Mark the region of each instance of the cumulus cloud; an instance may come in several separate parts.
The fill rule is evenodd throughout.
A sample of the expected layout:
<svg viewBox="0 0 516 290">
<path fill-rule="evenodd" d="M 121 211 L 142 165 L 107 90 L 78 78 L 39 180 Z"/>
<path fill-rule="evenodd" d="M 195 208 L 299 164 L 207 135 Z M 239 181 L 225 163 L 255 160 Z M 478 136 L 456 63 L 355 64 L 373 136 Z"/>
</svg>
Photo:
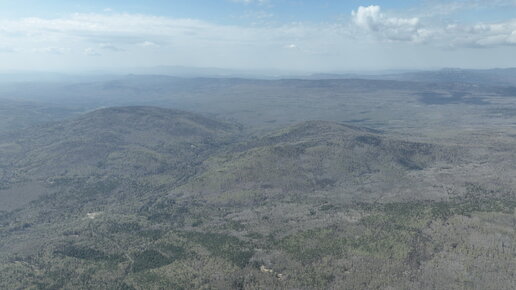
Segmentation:
<svg viewBox="0 0 516 290">
<path fill-rule="evenodd" d="M 356 11 L 352 11 L 352 22 L 358 27 L 364 30 L 372 33 L 381 38 L 396 41 L 421 41 L 427 36 L 428 32 L 427 30 L 421 28 L 420 23 L 420 19 L 416 17 L 410 18 L 386 17 L 381 11 L 380 6 L 373 5 L 368 7 L 360 6 Z"/>
<path fill-rule="evenodd" d="M 194 19 L 178 19 L 136 14 L 74 14 L 67 17 L 50 19 L 38 18 L 27 18 L 16 20 L 0 20 L 0 42 L 17 44 L 23 41 L 26 46 L 50 48 L 61 47 L 62 43 L 81 44 L 86 48 L 116 52 L 126 51 L 138 47 L 195 46 L 199 47 L 228 46 L 284 47 L 285 43 L 310 44 L 314 47 L 333 42 L 352 40 L 348 37 L 354 34 L 354 41 L 371 37 L 377 41 L 424 43 L 435 46 L 452 46 L 485 47 L 501 45 L 515 45 L 516 19 L 497 23 L 481 23 L 470 25 L 440 25 L 414 17 L 396 17 L 383 13 L 380 6 L 361 6 L 351 12 L 351 25 L 335 23 L 312 24 L 294 23 L 271 26 L 243 26 L 221 25 Z M 55 53 L 65 53 L 54 48 Z"/>
<path fill-rule="evenodd" d="M 413 14 L 399 16 L 385 12 L 378 6 L 361 6 L 354 10 L 349 21 L 330 23 L 269 23 L 262 25 L 223 25 L 195 19 L 181 19 L 139 14 L 118 13 L 74 14 L 57 18 L 42 18 L 0 19 L 0 61 L 3 65 L 10 61 L 14 67 L 30 57 L 43 59 L 42 53 L 58 55 L 63 59 L 63 64 L 89 66 L 96 64 L 125 65 L 144 65 L 173 64 L 199 66 L 247 67 L 261 68 L 271 65 L 286 67 L 301 67 L 338 66 L 340 62 L 350 65 L 359 62 L 361 58 L 355 56 L 375 47 L 380 51 L 387 46 L 408 49 L 425 43 L 425 50 L 434 49 L 470 47 L 481 48 L 516 46 L 516 19 L 495 23 L 455 24 L 449 25 L 434 21 L 430 18 Z M 371 64 L 375 65 L 379 60 L 371 59 Z M 16 52 L 7 55 L 8 50 Z M 381 45 L 371 47 L 371 43 Z M 85 56 L 99 56 L 91 58 Z"/>
<path fill-rule="evenodd" d="M 439 23 L 434 23 L 430 20 L 425 23 L 418 17 L 403 18 L 388 16 L 382 13 L 380 6 L 371 5 L 366 7 L 361 6 L 355 11 L 351 12 L 352 22 L 361 32 L 374 37 L 378 40 L 383 41 L 422 43 L 428 44 L 439 47 L 489 47 L 511 45 L 516 45 L 515 39 L 516 31 L 516 20 L 510 20 L 498 23 L 479 23 L 471 25 L 460 24 L 446 25 Z"/>
<path fill-rule="evenodd" d="M 448 40 L 451 45 L 456 46 L 461 46 L 478 47 L 483 48 L 497 46 L 508 46 L 516 45 L 516 19 L 497 23 L 482 23 L 471 25 L 448 25 L 442 32 L 444 40 Z"/>
</svg>

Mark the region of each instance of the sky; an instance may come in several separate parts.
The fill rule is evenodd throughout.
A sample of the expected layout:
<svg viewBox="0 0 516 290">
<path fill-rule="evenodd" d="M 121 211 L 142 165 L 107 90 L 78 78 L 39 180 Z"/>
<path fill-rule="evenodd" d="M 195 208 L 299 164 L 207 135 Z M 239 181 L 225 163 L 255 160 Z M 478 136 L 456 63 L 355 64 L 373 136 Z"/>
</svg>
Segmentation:
<svg viewBox="0 0 516 290">
<path fill-rule="evenodd" d="M 213 67 L 232 69 L 313 72 L 336 72 L 402 69 L 476 68 L 516 67 L 516 0 L 453 0 L 447 1 L 435 0 L 351 1 L 337 0 L 190 0 L 186 1 L 130 0 L 119 1 L 79 0 L 74 1 L 54 0 L 0 0 L 0 70 L 77 71 L 124 69 L 161 66 Z"/>
</svg>

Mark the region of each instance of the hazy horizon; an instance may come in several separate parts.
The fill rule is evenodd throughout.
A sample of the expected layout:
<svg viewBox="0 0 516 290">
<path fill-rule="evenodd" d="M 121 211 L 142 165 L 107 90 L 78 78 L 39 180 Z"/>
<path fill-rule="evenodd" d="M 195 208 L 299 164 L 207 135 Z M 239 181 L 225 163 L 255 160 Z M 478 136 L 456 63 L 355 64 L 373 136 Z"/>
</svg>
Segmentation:
<svg viewBox="0 0 516 290">
<path fill-rule="evenodd" d="M 70 72 L 101 70 L 111 71 L 168 66 L 256 71 L 320 72 L 347 72 L 397 70 L 423 70 L 456 67 L 467 69 L 479 69 L 516 67 L 516 60 L 513 56 L 516 51 L 516 2 L 512 0 L 483 1 L 443 1 L 439 0 L 417 1 L 290 1 L 284 0 L 146 1 L 144 5 L 137 1 L 76 1 L 72 3 L 60 0 L 46 1 L 23 0 L 0 4 L 0 70 Z"/>
<path fill-rule="evenodd" d="M 516 289 L 516 0 L 372 0 L 189 0 L 106 0 L 21 0 L 0 2 L 0 289 L 246 289 Z"/>
<path fill-rule="evenodd" d="M 411 69 L 407 68 L 396 68 L 373 70 L 374 69 L 352 70 L 305 70 L 257 69 L 241 69 L 213 67 L 178 66 L 171 65 L 169 66 L 129 67 L 107 68 L 78 69 L 62 70 L 46 70 L 0 69 L 0 73 L 4 76 L 20 76 L 22 81 L 25 76 L 40 76 L 49 75 L 71 76 L 103 76 L 146 75 L 158 75 L 184 77 L 217 77 L 268 78 L 313 77 L 331 75 L 346 77 L 382 76 L 424 72 L 463 71 L 477 71 L 479 72 L 497 70 L 512 70 L 516 68 L 511 66 L 505 67 L 472 68 L 456 67 L 440 67 L 418 68 Z"/>
</svg>

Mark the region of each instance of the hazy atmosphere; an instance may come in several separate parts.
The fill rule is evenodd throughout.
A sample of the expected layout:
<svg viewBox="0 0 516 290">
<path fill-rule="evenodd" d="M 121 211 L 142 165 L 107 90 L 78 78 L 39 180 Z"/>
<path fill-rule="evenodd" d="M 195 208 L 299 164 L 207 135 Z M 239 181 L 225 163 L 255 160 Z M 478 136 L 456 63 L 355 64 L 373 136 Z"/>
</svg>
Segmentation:
<svg viewBox="0 0 516 290">
<path fill-rule="evenodd" d="M 516 0 L 482 1 L 478 0 L 464 1 L 373 1 L 232 0 L 150 1 L 57 1 L 19 0 L 21 1 L 0 1 L 0 70 L 29 70 L 62 71 L 130 69 L 137 67 L 169 66 L 210 67 L 253 70 L 271 70 L 309 72 L 399 69 L 434 69 L 444 67 L 479 68 L 507 67 L 516 66 Z"/>
<path fill-rule="evenodd" d="M 243 290 L 264 289 L 516 290 L 516 0 L 458 0 L 338 1 L 266 0 L 114 1 L 0 0 L 0 289 L 82 290 L 227 289 Z"/>
</svg>

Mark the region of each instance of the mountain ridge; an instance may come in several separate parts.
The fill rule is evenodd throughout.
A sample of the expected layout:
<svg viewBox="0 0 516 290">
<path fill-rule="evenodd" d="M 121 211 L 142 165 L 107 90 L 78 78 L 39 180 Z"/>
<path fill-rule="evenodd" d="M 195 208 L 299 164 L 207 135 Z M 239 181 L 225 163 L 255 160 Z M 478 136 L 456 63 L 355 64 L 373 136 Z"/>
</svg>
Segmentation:
<svg viewBox="0 0 516 290">
<path fill-rule="evenodd" d="M 327 121 L 309 121 L 253 135 L 237 124 L 189 113 L 145 107 L 124 107 L 98 110 L 73 119 L 38 126 L 23 132 L 26 136 L 0 144 L 1 172 L 0 197 L 28 198 L 28 202 L 0 210 L 0 288 L 86 289 L 97 288 L 128 289 L 191 289 L 215 287 L 226 289 L 278 289 L 361 288 L 432 289 L 475 284 L 488 289 L 494 282 L 501 289 L 511 289 L 515 261 L 508 253 L 514 252 L 516 234 L 512 226 L 516 201 L 510 161 L 515 151 L 509 138 L 500 143 L 445 144 L 417 141 L 394 133 Z M 449 271 L 458 261 L 468 266 L 457 272 Z M 20 155 L 11 154 L 17 150 L 27 150 Z"/>
</svg>

